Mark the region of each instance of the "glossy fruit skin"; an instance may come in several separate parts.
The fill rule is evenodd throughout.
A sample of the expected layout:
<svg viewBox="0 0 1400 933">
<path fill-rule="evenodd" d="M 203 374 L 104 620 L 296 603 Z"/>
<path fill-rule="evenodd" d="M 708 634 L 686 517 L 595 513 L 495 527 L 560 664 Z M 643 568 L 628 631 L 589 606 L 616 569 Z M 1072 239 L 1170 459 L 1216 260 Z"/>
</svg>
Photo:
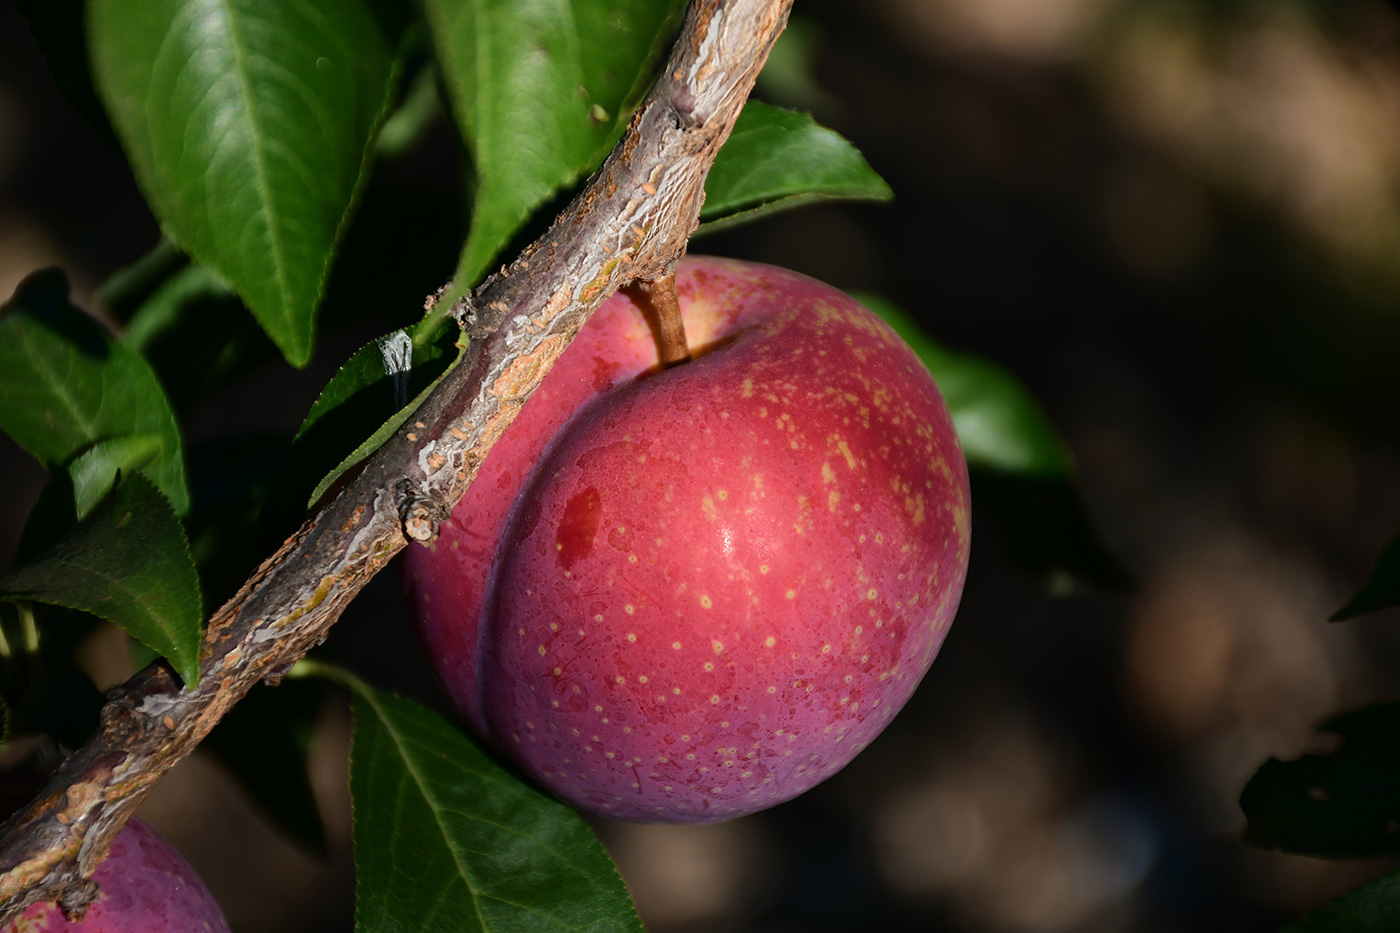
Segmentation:
<svg viewBox="0 0 1400 933">
<path fill-rule="evenodd" d="M 448 693 L 474 727 L 562 800 L 600 815 L 642 821 L 709 822 L 744 815 L 794 797 L 842 768 L 888 724 L 932 663 L 958 605 L 969 551 L 969 497 L 966 468 L 946 406 L 922 363 L 890 329 L 848 296 L 811 279 L 774 267 L 694 257 L 679 264 L 677 283 L 693 361 L 662 371 L 643 314 L 622 294 L 610 299 L 576 338 L 483 464 L 479 476 L 431 548 L 410 547 L 404 566 L 405 583 L 423 642 Z"/>
<path fill-rule="evenodd" d="M 218 933 L 229 933 L 229 928 L 216 902 L 195 872 L 166 840 L 140 820 L 132 820 L 115 838 L 109 855 L 92 875 L 100 890 L 81 921 L 68 921 L 55 904 L 34 904 L 16 921 L 5 928 L 5 933 Z"/>
</svg>

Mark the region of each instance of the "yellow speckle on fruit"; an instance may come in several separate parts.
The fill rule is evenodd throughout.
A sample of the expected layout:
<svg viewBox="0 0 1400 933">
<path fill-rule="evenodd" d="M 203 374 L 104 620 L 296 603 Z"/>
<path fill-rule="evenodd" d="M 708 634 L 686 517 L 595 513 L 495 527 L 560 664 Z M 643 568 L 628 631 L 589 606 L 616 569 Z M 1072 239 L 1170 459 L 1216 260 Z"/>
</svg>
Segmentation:
<svg viewBox="0 0 1400 933">
<path fill-rule="evenodd" d="M 760 574 L 766 575 L 769 571 L 769 566 L 765 564 L 759 566 L 759 570 Z"/>
<path fill-rule="evenodd" d="M 724 648 L 723 643 L 718 640 L 712 640 L 712 650 L 717 655 L 723 652 Z"/>
<path fill-rule="evenodd" d="M 637 640 L 637 635 L 634 633 L 628 633 L 626 636 L 627 641 L 634 644 Z"/>
<path fill-rule="evenodd" d="M 720 697 L 716 694 L 710 696 L 710 701 L 712 705 L 716 705 L 720 702 Z"/>
<path fill-rule="evenodd" d="M 635 607 L 631 604 L 626 604 L 624 607 L 624 611 L 629 615 L 635 614 Z"/>
<path fill-rule="evenodd" d="M 825 644 L 821 647 L 821 651 L 823 654 L 830 653 L 832 646 L 829 644 Z"/>
<path fill-rule="evenodd" d="M 714 664 L 708 661 L 703 664 L 703 668 L 706 672 L 710 672 L 714 670 Z"/>
<path fill-rule="evenodd" d="M 678 641 L 672 643 L 673 650 L 681 650 L 682 644 Z"/>
<path fill-rule="evenodd" d="M 796 594 L 795 590 L 790 589 L 786 591 L 785 597 L 790 600 L 795 599 Z"/>
<path fill-rule="evenodd" d="M 538 646 L 538 652 L 542 657 L 547 653 L 546 645 L 542 644 Z"/>
<path fill-rule="evenodd" d="M 765 646 L 769 648 L 773 648 L 776 644 L 776 640 L 775 636 L 769 635 L 765 640 Z"/>
<path fill-rule="evenodd" d="M 866 600 L 872 600 L 876 599 L 878 594 L 876 589 L 872 587 L 867 590 L 866 595 Z"/>
</svg>

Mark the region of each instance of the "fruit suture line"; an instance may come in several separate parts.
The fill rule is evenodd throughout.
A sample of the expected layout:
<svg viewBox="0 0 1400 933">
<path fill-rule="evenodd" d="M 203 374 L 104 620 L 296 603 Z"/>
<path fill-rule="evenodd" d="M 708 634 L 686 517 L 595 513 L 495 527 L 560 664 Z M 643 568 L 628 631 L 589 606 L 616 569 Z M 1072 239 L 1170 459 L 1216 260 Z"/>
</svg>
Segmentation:
<svg viewBox="0 0 1400 933">
<path fill-rule="evenodd" d="M 594 309 L 615 289 L 633 280 L 656 280 L 671 272 L 698 220 L 705 177 L 787 17 L 792 0 L 694 0 L 661 76 L 602 167 L 538 242 L 476 290 L 457 316 L 472 316 L 468 349 L 407 424 L 368 461 L 360 474 L 257 569 L 236 596 L 213 616 L 205 630 L 198 685 L 184 688 L 166 665 L 152 665 L 109 694 L 97 732 L 64 762 L 34 800 L 0 827 L 0 924 L 12 922 L 32 903 L 56 900 L 69 913 L 80 916 L 97 892 L 89 878 L 153 784 L 187 755 L 234 704 L 261 679 L 276 683 L 294 662 L 322 640 L 354 595 L 410 540 L 430 541 L 520 407 Z"/>
</svg>

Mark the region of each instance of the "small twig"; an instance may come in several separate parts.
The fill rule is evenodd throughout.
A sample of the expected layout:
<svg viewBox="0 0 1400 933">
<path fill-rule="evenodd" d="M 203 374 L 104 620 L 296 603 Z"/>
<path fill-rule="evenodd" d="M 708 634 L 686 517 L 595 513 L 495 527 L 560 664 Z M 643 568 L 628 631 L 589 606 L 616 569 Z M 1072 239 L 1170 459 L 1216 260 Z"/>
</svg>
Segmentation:
<svg viewBox="0 0 1400 933">
<path fill-rule="evenodd" d="M 691 359 L 681 313 L 674 272 L 669 272 L 658 279 L 633 281 L 625 290 L 643 312 L 656 340 L 661 366 L 666 367 Z"/>
<path fill-rule="evenodd" d="M 204 633 L 198 686 L 184 688 L 164 664 L 150 666 L 110 693 L 97 732 L 60 767 L 35 800 L 0 827 L 0 926 L 12 921 L 30 904 L 51 900 L 80 915 L 93 895 L 90 875 L 153 784 L 188 754 L 230 708 L 261 678 L 276 679 L 317 643 L 363 586 L 411 539 L 428 541 L 472 481 L 482 460 L 589 315 L 613 290 L 635 279 L 657 279 L 672 270 L 698 220 L 706 175 L 786 18 L 792 0 L 695 0 L 663 73 L 608 159 L 545 234 L 512 263 L 452 309 L 459 320 L 469 322 L 472 336 L 464 357 L 412 417 L 323 510 L 300 528 L 211 619 Z"/>
</svg>

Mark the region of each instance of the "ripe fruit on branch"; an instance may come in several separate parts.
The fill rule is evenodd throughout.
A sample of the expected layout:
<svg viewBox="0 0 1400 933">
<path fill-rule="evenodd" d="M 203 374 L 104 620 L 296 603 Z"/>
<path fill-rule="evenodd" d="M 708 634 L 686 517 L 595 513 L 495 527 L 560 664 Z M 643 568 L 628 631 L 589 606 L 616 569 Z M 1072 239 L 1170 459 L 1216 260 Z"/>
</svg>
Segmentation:
<svg viewBox="0 0 1400 933">
<path fill-rule="evenodd" d="M 946 407 L 922 363 L 890 329 L 848 296 L 814 280 L 776 268 L 714 259 L 689 259 L 675 276 L 693 360 L 662 370 L 644 315 L 625 294 L 610 298 L 575 339 L 482 465 L 480 474 L 431 548 L 411 547 L 403 570 L 422 639 L 450 696 L 473 726 L 561 799 L 598 814 L 634 820 L 704 822 L 744 815 L 794 797 L 842 768 L 890 722 L 931 664 L 959 602 L 968 554 L 967 472 Z"/>
<path fill-rule="evenodd" d="M 139 820 L 133 820 L 115 837 L 108 858 L 100 864 L 92 876 L 100 890 L 81 921 L 67 921 L 55 904 L 34 904 L 16 921 L 6 928 L 5 933 L 58 933 L 62 931 L 108 933 L 229 933 L 229 928 L 215 900 L 194 871 L 168 842 Z"/>
</svg>

